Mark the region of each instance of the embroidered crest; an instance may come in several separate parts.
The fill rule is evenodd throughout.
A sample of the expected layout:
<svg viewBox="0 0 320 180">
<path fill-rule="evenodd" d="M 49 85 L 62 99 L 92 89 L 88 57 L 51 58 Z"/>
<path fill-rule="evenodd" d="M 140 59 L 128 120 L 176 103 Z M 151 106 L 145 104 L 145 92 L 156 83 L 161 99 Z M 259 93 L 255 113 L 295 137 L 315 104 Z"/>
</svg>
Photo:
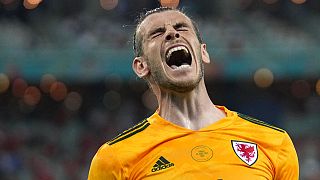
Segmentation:
<svg viewBox="0 0 320 180">
<path fill-rule="evenodd" d="M 248 165 L 250 166 L 254 164 L 257 161 L 258 157 L 258 152 L 257 145 L 253 143 L 247 142 L 238 141 L 232 140 L 232 146 L 234 151 L 239 158 Z"/>
<path fill-rule="evenodd" d="M 192 158 L 196 161 L 200 162 L 204 162 L 208 161 L 212 158 L 213 154 L 213 153 L 212 149 L 207 146 L 201 145 L 199 146 L 197 146 L 192 149 L 191 154 Z"/>
</svg>

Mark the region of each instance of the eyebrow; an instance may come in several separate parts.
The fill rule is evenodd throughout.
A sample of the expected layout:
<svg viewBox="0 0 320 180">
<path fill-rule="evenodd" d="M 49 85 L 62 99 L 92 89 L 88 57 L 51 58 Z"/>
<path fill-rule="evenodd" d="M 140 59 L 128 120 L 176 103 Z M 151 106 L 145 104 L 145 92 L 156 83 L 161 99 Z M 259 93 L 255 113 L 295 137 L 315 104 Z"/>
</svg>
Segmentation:
<svg viewBox="0 0 320 180">
<path fill-rule="evenodd" d="M 179 22 L 177 23 L 173 26 L 175 30 L 176 29 L 183 27 L 190 27 L 187 23 L 183 22 Z"/>
</svg>

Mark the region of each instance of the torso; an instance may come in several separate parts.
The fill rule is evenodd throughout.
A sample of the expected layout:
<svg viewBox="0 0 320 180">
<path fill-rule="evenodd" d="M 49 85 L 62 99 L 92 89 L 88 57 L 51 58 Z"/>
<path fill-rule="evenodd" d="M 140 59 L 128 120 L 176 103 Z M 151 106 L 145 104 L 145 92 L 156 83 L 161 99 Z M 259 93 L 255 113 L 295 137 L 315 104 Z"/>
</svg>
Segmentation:
<svg viewBox="0 0 320 180">
<path fill-rule="evenodd" d="M 121 157 L 121 161 L 127 169 L 126 179 L 218 179 L 232 179 L 236 176 L 239 179 L 273 179 L 275 158 L 278 155 L 275 148 L 281 144 L 281 137 L 284 133 L 279 130 L 258 125 L 241 119 L 234 115 L 236 117 L 228 117 L 198 131 L 194 131 L 177 126 L 163 119 L 157 115 L 153 115 L 148 120 L 149 126 L 144 130 L 127 139 L 112 145 L 115 153 Z M 130 147 L 126 146 L 130 143 Z"/>
</svg>

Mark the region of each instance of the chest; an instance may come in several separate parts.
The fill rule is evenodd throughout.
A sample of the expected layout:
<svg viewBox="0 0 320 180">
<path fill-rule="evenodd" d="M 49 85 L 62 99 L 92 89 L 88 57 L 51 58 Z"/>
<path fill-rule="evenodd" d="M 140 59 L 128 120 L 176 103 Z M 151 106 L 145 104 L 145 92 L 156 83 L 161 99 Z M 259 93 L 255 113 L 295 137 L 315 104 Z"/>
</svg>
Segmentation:
<svg viewBox="0 0 320 180">
<path fill-rule="evenodd" d="M 154 146 L 149 148 L 142 154 L 137 156 L 130 168 L 129 179 L 205 179 L 215 179 L 219 180 L 228 179 L 233 179 L 237 176 L 237 179 L 272 179 L 273 175 L 273 166 L 270 160 L 270 155 L 260 145 L 242 138 L 240 139 L 236 137 L 223 135 L 217 135 L 213 136 L 209 134 L 204 134 L 200 135 L 187 135 L 183 137 L 168 139 Z"/>
</svg>

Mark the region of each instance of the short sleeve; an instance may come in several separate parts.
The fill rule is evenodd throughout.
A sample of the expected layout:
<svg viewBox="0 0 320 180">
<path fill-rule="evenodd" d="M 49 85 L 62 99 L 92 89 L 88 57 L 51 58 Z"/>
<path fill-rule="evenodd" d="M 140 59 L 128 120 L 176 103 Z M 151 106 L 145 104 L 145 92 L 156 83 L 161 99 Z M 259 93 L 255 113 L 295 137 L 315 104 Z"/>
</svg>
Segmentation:
<svg viewBox="0 0 320 180">
<path fill-rule="evenodd" d="M 285 136 L 281 146 L 280 149 L 278 156 L 277 163 L 275 167 L 275 179 L 278 180 L 278 179 L 285 180 L 298 180 L 299 178 L 299 167 L 297 154 L 293 144 L 288 134 L 286 133 L 285 132 Z"/>
<path fill-rule="evenodd" d="M 120 163 L 112 149 L 112 147 L 107 144 L 103 144 L 105 145 L 101 146 L 93 158 L 91 164 L 89 171 L 88 178 L 88 180 L 111 180 L 122 179 L 122 168 Z"/>
</svg>

